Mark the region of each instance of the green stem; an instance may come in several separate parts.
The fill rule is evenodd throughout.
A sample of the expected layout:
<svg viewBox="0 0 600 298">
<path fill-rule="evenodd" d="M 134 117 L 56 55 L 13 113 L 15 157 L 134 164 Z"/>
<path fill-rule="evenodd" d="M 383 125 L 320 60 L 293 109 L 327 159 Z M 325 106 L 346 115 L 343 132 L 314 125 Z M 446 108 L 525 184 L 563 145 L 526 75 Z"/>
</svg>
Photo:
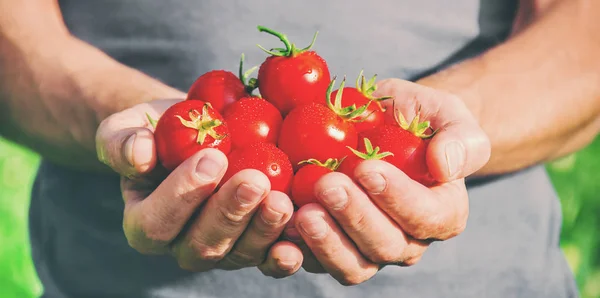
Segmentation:
<svg viewBox="0 0 600 298">
<path fill-rule="evenodd" d="M 262 26 L 257 26 L 259 32 L 264 32 L 272 35 L 280 39 L 284 44 L 285 48 L 276 48 L 268 50 L 260 45 L 256 45 L 261 49 L 272 56 L 285 57 L 292 57 L 296 55 L 307 51 L 311 49 L 314 45 L 316 41 L 318 35 L 318 31 L 316 31 L 310 44 L 306 47 L 302 49 L 298 49 L 295 44 L 290 42 L 287 35 L 269 28 Z"/>
</svg>

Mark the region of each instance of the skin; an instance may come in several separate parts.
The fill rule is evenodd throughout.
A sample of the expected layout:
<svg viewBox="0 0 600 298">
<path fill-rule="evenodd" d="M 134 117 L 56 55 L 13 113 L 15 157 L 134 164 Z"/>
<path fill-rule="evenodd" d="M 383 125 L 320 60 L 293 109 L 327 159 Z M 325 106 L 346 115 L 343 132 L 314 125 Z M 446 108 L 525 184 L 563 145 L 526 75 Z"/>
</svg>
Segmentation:
<svg viewBox="0 0 600 298">
<path fill-rule="evenodd" d="M 327 272 L 344 285 L 358 284 L 370 278 L 382 267 L 388 265 L 413 265 L 419 260 L 431 241 L 452 238 L 464 229 L 468 213 L 468 200 L 463 177 L 505 173 L 559 157 L 578 150 L 589 143 L 599 132 L 600 88 L 600 60 L 596 59 L 600 48 L 596 33 L 600 26 L 600 2 L 591 0 L 524 1 L 515 26 L 515 36 L 482 55 L 425 78 L 416 84 L 396 79 L 380 81 L 379 95 L 390 93 L 405 100 L 397 107 L 406 112 L 413 111 L 420 103 L 434 125 L 445 127 L 431 142 L 426 157 L 433 176 L 446 183 L 429 189 L 417 184 L 383 161 L 369 160 L 357 167 L 352 178 L 338 173 L 326 174 L 317 184 L 316 193 L 323 205 L 309 204 L 298 210 L 292 218 L 270 226 L 264 218 L 275 217 L 275 209 L 290 218 L 292 205 L 280 206 L 275 202 L 288 202 L 286 197 L 269 191 L 264 177 L 257 173 L 241 173 L 215 195 L 207 197 L 207 191 L 217 182 L 193 171 L 203 156 L 215 162 L 226 160 L 215 150 L 207 149 L 187 160 L 161 183 L 150 183 L 147 174 L 155 164 L 152 133 L 144 119 L 144 111 L 155 117 L 165 110 L 166 101 L 149 101 L 162 98 L 183 98 L 184 94 L 138 72 L 119 64 L 94 48 L 70 36 L 62 23 L 55 1 L 0 1 L 0 134 L 36 150 L 45 157 L 60 164 L 87 169 L 104 169 L 96 156 L 96 148 L 102 162 L 123 176 L 123 191 L 125 202 L 125 232 L 133 248 L 149 253 L 172 253 L 184 268 L 206 270 L 217 267 L 239 268 L 228 264 L 256 265 L 268 276 L 282 277 L 295 273 L 301 263 L 309 272 Z M 172 240 L 188 213 L 199 201 L 207 202 L 200 216 L 182 241 Z M 257 201 L 242 206 L 236 195 L 237 188 L 248 183 L 263 191 Z M 289 241 L 276 242 L 260 259 L 254 252 L 261 251 L 285 221 Z M 240 232 L 245 224 L 253 226 L 254 233 Z M 124 141 L 135 132 L 137 136 L 132 144 Z M 268 235 L 249 241 L 254 234 Z"/>
</svg>

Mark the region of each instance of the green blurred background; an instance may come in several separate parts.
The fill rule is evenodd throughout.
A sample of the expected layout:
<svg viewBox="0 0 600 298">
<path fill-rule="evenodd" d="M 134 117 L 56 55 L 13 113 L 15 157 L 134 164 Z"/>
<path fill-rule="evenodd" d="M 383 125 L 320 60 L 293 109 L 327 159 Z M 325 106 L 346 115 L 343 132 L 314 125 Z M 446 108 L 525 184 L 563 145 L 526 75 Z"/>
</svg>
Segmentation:
<svg viewBox="0 0 600 298">
<path fill-rule="evenodd" d="M 547 166 L 563 206 L 563 231 L 561 245 L 576 276 L 581 293 L 584 298 L 600 297 L 600 216 L 600 187 L 598 171 L 600 167 L 600 137 L 594 143 L 579 152 L 552 163 Z M 31 261 L 27 230 L 27 212 L 31 185 L 40 159 L 37 155 L 0 138 L 0 298 L 27 298 L 40 296 L 42 288 L 38 281 Z"/>
</svg>

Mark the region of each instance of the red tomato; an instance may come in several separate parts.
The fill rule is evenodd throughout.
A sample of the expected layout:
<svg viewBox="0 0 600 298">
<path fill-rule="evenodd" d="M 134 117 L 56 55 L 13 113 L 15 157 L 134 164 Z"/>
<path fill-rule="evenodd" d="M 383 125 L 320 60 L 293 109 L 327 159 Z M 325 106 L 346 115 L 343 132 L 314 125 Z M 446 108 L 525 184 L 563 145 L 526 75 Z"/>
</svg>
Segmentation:
<svg viewBox="0 0 600 298">
<path fill-rule="evenodd" d="M 318 203 L 318 200 L 315 194 L 314 189 L 316 183 L 323 176 L 336 170 L 339 165 L 338 159 L 329 159 L 324 164 L 314 159 L 306 161 L 307 164 L 298 170 L 295 175 L 292 183 L 291 194 L 291 198 L 294 204 L 298 207 L 311 203 Z"/>
<path fill-rule="evenodd" d="M 348 153 L 346 147 L 356 148 L 358 140 L 358 135 L 352 121 L 363 113 L 367 106 L 358 107 L 341 107 L 341 96 L 335 97 L 335 102 L 331 103 L 331 95 L 336 79 L 334 78 L 327 88 L 325 97 L 327 106 L 315 103 L 305 104 L 294 109 L 284 118 L 278 142 L 278 146 L 288 155 L 295 169 L 299 168 L 298 162 L 312 158 L 319 160 L 325 160 L 332 158 L 340 160 Z M 340 89 L 344 89 L 345 77 L 341 84 Z"/>
<path fill-rule="evenodd" d="M 389 96 L 374 98 L 373 93 L 376 89 L 376 83 L 375 85 L 376 76 L 374 76 L 367 82 L 365 78 L 361 70 L 361 72 L 356 82 L 356 87 L 347 87 L 334 91 L 331 95 L 332 99 L 336 97 L 338 93 L 341 93 L 342 99 L 341 97 L 342 107 L 348 107 L 354 105 L 357 107 L 368 105 L 366 109 L 353 123 L 358 133 L 383 125 L 385 120 L 385 109 L 381 106 L 380 102 L 387 99 L 392 98 Z"/>
<path fill-rule="evenodd" d="M 250 96 L 255 87 L 255 79 L 251 79 L 250 83 L 246 82 L 249 74 L 257 68 L 255 67 L 243 73 L 243 65 L 244 55 L 242 54 L 240 62 L 239 72 L 238 76 L 231 72 L 226 70 L 213 70 L 205 73 L 198 77 L 189 90 L 187 96 L 187 100 L 199 100 L 211 103 L 214 109 L 223 114 L 225 108 L 230 104 L 244 97 Z"/>
<path fill-rule="evenodd" d="M 296 169 L 299 168 L 298 162 L 312 158 L 319 160 L 326 160 L 330 158 L 342 159 L 347 153 L 346 145 L 356 149 L 358 138 L 356 131 L 352 123 L 339 116 L 329 108 L 320 104 L 313 103 L 298 107 L 291 111 L 284 120 L 282 126 L 278 142 L 278 146 L 289 156 L 290 160 Z"/>
<path fill-rule="evenodd" d="M 255 169 L 261 171 L 269 178 L 271 185 L 271 190 L 280 191 L 289 194 L 293 176 L 293 171 L 292 166 L 286 154 L 271 143 L 266 143 L 258 142 L 247 146 L 234 149 L 228 156 L 229 164 L 227 171 L 221 182 L 221 184 L 226 182 L 235 174 L 244 169 Z"/>
<path fill-rule="evenodd" d="M 276 144 L 283 119 L 279 111 L 270 103 L 262 98 L 254 97 L 245 97 L 233 103 L 226 108 L 223 116 L 229 130 L 233 147 L 242 147 L 257 142 L 267 142 Z"/>
<path fill-rule="evenodd" d="M 411 178 L 427 186 L 432 186 L 435 182 L 429 172 L 426 161 L 426 152 L 429 141 L 429 139 L 433 134 L 428 135 L 425 133 L 429 128 L 429 121 L 420 123 L 418 114 L 409 125 L 400 114 L 398 114 L 399 118 L 396 125 L 387 124 L 365 132 L 360 135 L 361 138 L 367 138 L 371 141 L 373 146 L 379 146 L 381 150 L 393 153 L 393 155 L 382 158 L 404 172 Z M 365 146 L 361 144 L 358 148 L 359 152 L 365 150 Z"/>
<path fill-rule="evenodd" d="M 228 131 L 227 127 L 223 122 L 222 116 L 208 103 L 197 100 L 192 101 L 181 101 L 168 108 L 160 118 L 156 124 L 154 135 L 157 151 L 158 158 L 161 163 L 167 170 L 171 171 L 188 158 L 202 149 L 207 148 L 216 148 L 227 154 L 231 151 L 231 141 L 228 136 Z"/>
<path fill-rule="evenodd" d="M 258 87 L 261 95 L 272 103 L 280 110 L 283 115 L 287 115 L 293 108 L 304 104 L 316 102 L 322 103 L 325 92 L 330 81 L 330 73 L 326 61 L 315 52 L 310 50 L 312 47 L 316 38 L 316 33 L 311 44 L 307 47 L 303 49 L 298 49 L 293 43 L 292 45 L 284 34 L 259 26 L 259 31 L 271 34 L 279 38 L 284 44 L 286 48 L 269 51 L 263 48 L 270 56 L 260 66 L 258 74 Z"/>
</svg>

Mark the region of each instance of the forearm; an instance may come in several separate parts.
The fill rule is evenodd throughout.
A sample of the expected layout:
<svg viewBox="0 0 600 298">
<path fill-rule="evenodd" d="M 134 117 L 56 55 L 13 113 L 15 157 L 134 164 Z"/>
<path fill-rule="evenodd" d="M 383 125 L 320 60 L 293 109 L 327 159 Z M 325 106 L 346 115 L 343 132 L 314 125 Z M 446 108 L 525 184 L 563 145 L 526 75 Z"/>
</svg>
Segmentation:
<svg viewBox="0 0 600 298">
<path fill-rule="evenodd" d="M 181 97 L 182 93 L 167 86 L 135 70 L 118 63 L 97 49 L 69 35 L 63 24 L 56 4 L 24 4 L 3 8 L 6 2 L 0 1 L 0 11 L 11 11 L 10 16 L 5 13 L 0 13 L 0 85 L 0 134 L 37 151 L 44 157 L 59 163 L 80 168 L 102 168 L 97 160 L 94 141 L 96 129 L 103 119 L 113 113 L 138 103 L 155 99 Z M 27 15 L 39 17 L 35 19 L 26 19 Z M 50 13 L 49 9 L 55 9 L 54 14 Z"/>
<path fill-rule="evenodd" d="M 596 33 L 600 31 L 600 2 L 567 0 L 552 6 L 539 18 L 513 38 L 480 56 L 423 79 L 419 83 L 450 91 L 460 96 L 474 113 L 492 141 L 492 155 L 489 162 L 477 175 L 498 174 L 518 170 L 538 163 L 547 161 L 578 150 L 593 140 L 600 128 L 600 58 L 600 41 Z"/>
</svg>

